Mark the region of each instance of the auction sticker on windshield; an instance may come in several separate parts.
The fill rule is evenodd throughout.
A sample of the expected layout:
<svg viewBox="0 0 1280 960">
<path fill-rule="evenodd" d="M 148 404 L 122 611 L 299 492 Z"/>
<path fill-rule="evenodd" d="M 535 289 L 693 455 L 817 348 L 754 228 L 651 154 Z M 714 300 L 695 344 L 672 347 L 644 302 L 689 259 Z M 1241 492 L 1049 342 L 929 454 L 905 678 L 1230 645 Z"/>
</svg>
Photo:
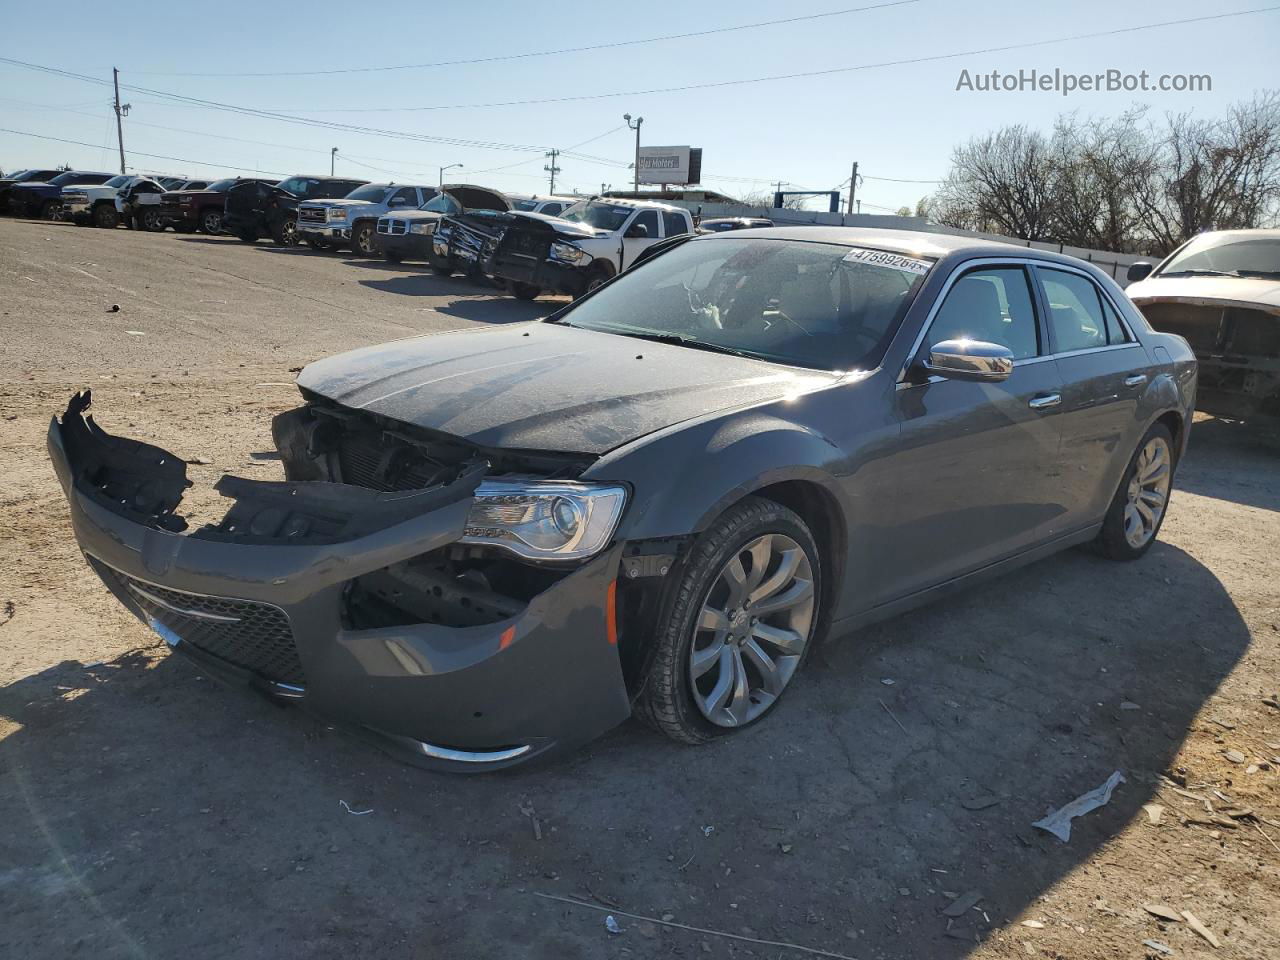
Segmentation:
<svg viewBox="0 0 1280 960">
<path fill-rule="evenodd" d="M 854 248 L 842 258 L 847 262 L 858 262 L 887 267 L 919 275 L 925 275 L 933 264 L 929 261 L 921 260 L 870 248 Z"/>
</svg>

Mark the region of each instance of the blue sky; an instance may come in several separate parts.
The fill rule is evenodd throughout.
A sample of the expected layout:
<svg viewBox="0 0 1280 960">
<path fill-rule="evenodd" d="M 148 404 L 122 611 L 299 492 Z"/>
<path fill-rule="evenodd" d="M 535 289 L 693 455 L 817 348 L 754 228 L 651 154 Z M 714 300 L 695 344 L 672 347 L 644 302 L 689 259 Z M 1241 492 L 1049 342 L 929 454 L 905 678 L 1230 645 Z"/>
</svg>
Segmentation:
<svg viewBox="0 0 1280 960">
<path fill-rule="evenodd" d="M 494 149 L 316 128 L 169 101 L 126 89 L 125 143 L 136 170 L 193 175 L 328 172 L 330 147 L 338 146 L 337 171 L 376 180 L 435 182 L 440 165 L 463 163 L 445 177 L 524 192 L 546 192 L 543 148 L 573 148 L 595 159 L 561 158 L 560 186 L 585 191 L 628 184 L 633 141 L 621 115 L 644 116 L 642 143 L 703 146 L 705 185 L 734 195 L 772 189 L 769 181 L 786 180 L 795 188 L 830 189 L 848 178 L 850 161 L 859 160 L 864 213 L 911 205 L 932 186 L 881 179 L 930 180 L 944 176 L 953 144 L 1000 124 L 1021 122 L 1047 129 L 1059 112 L 1113 115 L 1136 103 L 1212 116 L 1265 86 L 1279 87 L 1280 11 L 1003 52 L 718 88 L 600 98 L 596 95 L 905 60 L 1261 7 L 1267 0 L 1227 0 L 1226 6 L 1174 0 L 1161 5 L 1088 1 L 1068 4 L 1006 0 L 972 3 L 931 0 L 763 28 L 616 48 L 443 67 L 302 77 L 203 77 L 182 74 L 341 69 L 503 56 L 697 31 L 869 5 L 877 0 L 806 0 L 785 6 L 762 0 L 705 0 L 698 4 L 652 0 L 644 4 L 420 3 L 267 5 L 226 2 L 189 12 L 171 3 L 116 5 L 106 16 L 100 3 L 63 2 L 38 18 L 7 16 L 0 55 L 110 80 L 113 64 L 127 85 L 328 121 L 440 138 L 529 148 Z M 0 169 L 66 162 L 82 169 L 118 168 L 109 88 L 0 63 L 0 127 L 90 144 L 78 146 L 0 132 Z M 960 71 L 1055 69 L 1079 73 L 1119 70 L 1212 75 L 1211 93 L 976 93 L 955 90 Z M 485 107 L 459 105 L 575 97 L 565 102 Z"/>
</svg>

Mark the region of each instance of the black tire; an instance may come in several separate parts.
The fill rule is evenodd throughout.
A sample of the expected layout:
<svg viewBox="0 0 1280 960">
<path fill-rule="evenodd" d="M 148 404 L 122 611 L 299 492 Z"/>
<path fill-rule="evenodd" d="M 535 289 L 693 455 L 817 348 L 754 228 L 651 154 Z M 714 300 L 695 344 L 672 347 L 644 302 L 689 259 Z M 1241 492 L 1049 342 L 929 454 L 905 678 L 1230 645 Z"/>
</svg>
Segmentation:
<svg viewBox="0 0 1280 960">
<path fill-rule="evenodd" d="M 356 256 L 371 258 L 377 255 L 376 236 L 376 222 L 364 221 L 354 225 L 351 232 L 350 250 Z"/>
<path fill-rule="evenodd" d="M 259 238 L 256 229 L 250 228 L 244 228 L 236 232 L 237 237 L 244 243 L 249 244 L 255 244 Z"/>
<path fill-rule="evenodd" d="M 441 277 L 451 277 L 454 272 L 452 267 L 432 264 L 431 268 L 432 272 Z"/>
<path fill-rule="evenodd" d="M 223 212 L 215 208 L 207 208 L 200 213 L 199 222 L 199 231 L 209 235 L 219 235 L 222 231 Z"/>
<path fill-rule="evenodd" d="M 271 232 L 272 240 L 276 245 L 290 247 L 299 245 L 298 233 L 295 219 L 287 219 L 272 227 Z"/>
<path fill-rule="evenodd" d="M 383 257 L 386 262 L 393 264 L 398 264 L 402 263 L 404 258 L 401 254 L 387 250 L 383 250 Z"/>
<path fill-rule="evenodd" d="M 1168 511 L 1168 504 L 1172 490 L 1172 480 L 1177 464 L 1173 438 L 1169 429 L 1162 423 L 1156 423 L 1145 434 L 1135 449 L 1125 470 L 1106 514 L 1102 528 L 1093 544 L 1096 551 L 1107 558 L 1118 561 L 1133 561 L 1144 555 L 1155 542 Z M 1167 447 L 1169 459 L 1168 469 L 1169 487 L 1149 538 L 1139 546 L 1134 546 L 1126 536 L 1125 521 L 1126 508 L 1129 502 L 1129 491 L 1143 451 L 1154 440 L 1162 440 Z"/>
<path fill-rule="evenodd" d="M 62 206 L 60 201 L 50 199 L 43 202 L 40 208 L 39 218 L 46 221 L 56 221 L 61 219 L 62 215 Z"/>
<path fill-rule="evenodd" d="M 331 244 L 329 240 L 322 238 L 307 236 L 305 240 L 306 245 L 314 251 L 325 251 L 331 249 Z"/>
<path fill-rule="evenodd" d="M 602 263 L 589 268 L 584 288 L 574 299 L 592 292 L 604 283 L 613 278 L 615 271 L 606 263 Z"/>
<path fill-rule="evenodd" d="M 653 631 L 655 647 L 635 710 L 638 719 L 680 743 L 700 744 L 755 724 L 770 713 L 787 688 L 758 717 L 736 727 L 716 726 L 705 717 L 693 700 L 693 681 L 687 669 L 695 622 L 723 567 L 735 553 L 763 534 L 784 534 L 802 547 L 813 572 L 814 606 L 807 640 L 797 669 L 801 668 L 817 641 L 816 632 L 822 620 L 822 579 L 821 557 L 807 525 L 796 513 L 774 502 L 750 496 L 728 510 L 697 538 L 687 555 L 672 573 Z"/>
<path fill-rule="evenodd" d="M 104 229 L 115 229 L 119 224 L 120 218 L 118 213 L 113 205 L 106 203 L 101 203 L 93 208 L 93 221 L 95 226 Z"/>
<path fill-rule="evenodd" d="M 139 219 L 141 228 L 148 232 L 163 232 L 166 226 L 165 221 L 159 210 L 153 206 L 143 207 L 143 209 Z"/>
<path fill-rule="evenodd" d="M 542 292 L 540 288 L 533 284 L 512 281 L 508 286 L 511 293 L 517 300 L 531 301 L 537 298 Z"/>
</svg>

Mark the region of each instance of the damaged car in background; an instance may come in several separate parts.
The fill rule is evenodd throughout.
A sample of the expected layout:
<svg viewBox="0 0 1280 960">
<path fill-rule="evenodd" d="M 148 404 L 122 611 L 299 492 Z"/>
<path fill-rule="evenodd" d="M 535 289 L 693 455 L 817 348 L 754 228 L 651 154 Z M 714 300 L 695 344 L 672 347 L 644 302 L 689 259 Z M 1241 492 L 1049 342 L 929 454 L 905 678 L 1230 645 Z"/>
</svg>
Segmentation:
<svg viewBox="0 0 1280 960">
<path fill-rule="evenodd" d="M 69 504 L 73 532 L 89 564 L 128 610 L 208 672 L 308 709 L 417 764 L 457 770 L 497 769 L 587 742 L 634 713 L 677 741 L 698 744 L 750 726 L 771 714 L 822 635 L 838 635 L 1077 543 L 1123 561 L 1143 556 L 1158 534 L 1191 419 L 1197 366 L 1184 339 L 1153 331 L 1112 280 L 1093 266 L 1058 254 L 959 237 L 809 226 L 695 236 L 657 254 L 542 322 L 447 332 L 357 350 L 308 365 L 297 378 L 303 403 L 272 421 L 286 479 L 269 482 L 224 476 L 215 487 L 229 506 L 201 523 L 179 511 L 189 481 L 181 456 L 102 429 L 81 392 L 49 427 L 48 451 Z"/>
<path fill-rule="evenodd" d="M 487 188 L 466 184 L 449 184 L 442 187 L 416 209 L 391 211 L 378 219 L 375 243 L 388 263 L 400 263 L 407 260 L 428 261 L 439 274 L 448 275 L 456 269 L 445 261 L 433 257 L 433 235 L 444 217 L 457 217 L 482 211 L 504 212 L 510 209 L 510 203 L 503 194 Z"/>
<path fill-rule="evenodd" d="M 1280 426 L 1280 229 L 1213 231 L 1197 236 L 1177 249 L 1154 269 L 1150 263 L 1134 263 L 1127 274 L 1132 283 L 1125 291 L 1156 329 L 1184 336 L 1195 352 L 1200 366 L 1198 409 L 1217 416 Z"/>
</svg>

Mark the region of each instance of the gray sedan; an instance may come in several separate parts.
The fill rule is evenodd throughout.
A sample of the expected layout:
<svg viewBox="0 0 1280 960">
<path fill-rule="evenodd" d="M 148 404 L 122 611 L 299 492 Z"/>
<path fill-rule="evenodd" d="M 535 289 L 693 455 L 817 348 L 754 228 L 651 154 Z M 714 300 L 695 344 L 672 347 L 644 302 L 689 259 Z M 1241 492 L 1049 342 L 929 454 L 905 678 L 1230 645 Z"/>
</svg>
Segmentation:
<svg viewBox="0 0 1280 960">
<path fill-rule="evenodd" d="M 288 480 L 272 483 L 225 476 L 217 488 L 232 503 L 223 520 L 190 531 L 178 508 L 188 482 L 181 457 L 101 430 L 81 393 L 50 429 L 49 446 L 81 548 L 116 597 L 171 644 L 213 673 L 355 728 L 407 761 L 454 769 L 496 769 L 585 742 L 634 713 L 680 742 L 700 743 L 749 726 L 771 713 L 817 643 L 1066 548 L 1087 543 L 1116 561 L 1142 557 L 1158 534 L 1192 418 L 1197 363 L 1182 337 L 1154 332 L 1112 279 L 1086 263 L 1047 252 L 925 233 L 804 227 L 694 236 L 665 249 L 543 322 L 459 331 L 362 349 L 312 364 L 298 377 L 304 403 L 272 425 Z"/>
</svg>

